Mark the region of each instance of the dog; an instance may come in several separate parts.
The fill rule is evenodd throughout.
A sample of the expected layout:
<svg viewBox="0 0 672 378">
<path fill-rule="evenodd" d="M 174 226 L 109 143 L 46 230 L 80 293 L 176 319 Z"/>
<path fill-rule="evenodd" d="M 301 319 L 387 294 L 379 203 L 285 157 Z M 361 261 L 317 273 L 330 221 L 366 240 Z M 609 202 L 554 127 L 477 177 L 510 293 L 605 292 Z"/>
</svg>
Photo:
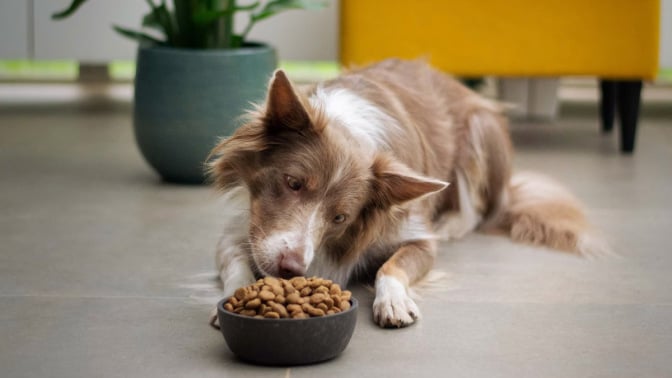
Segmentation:
<svg viewBox="0 0 672 378">
<path fill-rule="evenodd" d="M 229 196 L 228 222 L 217 248 L 216 263 L 226 296 L 264 276 L 321 276 L 345 286 L 353 277 L 375 276 L 375 298 L 373 304 L 373 320 L 382 327 L 403 327 L 413 324 L 421 314 L 408 289 L 431 270 L 439 238 L 459 238 L 474 230 L 508 235 L 515 241 L 545 246 L 581 255 L 604 248 L 575 197 L 551 179 L 530 173 L 512 175 L 512 145 L 501 105 L 476 94 L 453 78 L 430 67 L 425 61 L 392 59 L 346 72 L 337 78 L 298 91 L 281 69 L 275 72 L 269 84 L 266 101 L 250 112 L 247 122 L 214 148 L 207 167 L 214 185 Z"/>
</svg>

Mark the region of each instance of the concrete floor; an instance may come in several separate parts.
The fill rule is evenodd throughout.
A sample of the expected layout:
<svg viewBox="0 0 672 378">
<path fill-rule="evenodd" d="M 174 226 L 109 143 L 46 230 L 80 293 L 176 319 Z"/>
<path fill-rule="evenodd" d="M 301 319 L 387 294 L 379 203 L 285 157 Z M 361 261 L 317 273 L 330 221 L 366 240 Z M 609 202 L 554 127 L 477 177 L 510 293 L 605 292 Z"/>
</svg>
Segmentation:
<svg viewBox="0 0 672 378">
<path fill-rule="evenodd" d="M 360 287 L 353 288 L 362 305 L 355 333 L 348 348 L 339 358 L 323 364 L 289 369 L 252 366 L 235 360 L 219 334 L 207 325 L 214 282 L 213 250 L 221 228 L 220 216 L 225 204 L 208 188 L 162 184 L 140 157 L 133 140 L 128 86 L 87 93 L 69 87 L 57 89 L 14 85 L 0 89 L 0 377 L 223 377 L 227 376 L 312 377 L 446 376 L 466 377 L 672 377 L 672 255 L 668 237 L 672 229 L 672 116 L 669 112 L 644 114 L 635 156 L 619 155 L 615 136 L 599 135 L 595 107 L 565 106 L 560 120 L 554 123 L 518 123 L 513 126 L 517 167 L 547 172 L 564 182 L 584 201 L 594 222 L 601 227 L 621 257 L 592 261 L 511 243 L 503 238 L 474 235 L 442 246 L 436 267 L 448 273 L 441 289 L 429 290 L 420 304 L 424 317 L 417 325 L 401 330 L 381 330 L 371 322 L 372 294 Z"/>
</svg>

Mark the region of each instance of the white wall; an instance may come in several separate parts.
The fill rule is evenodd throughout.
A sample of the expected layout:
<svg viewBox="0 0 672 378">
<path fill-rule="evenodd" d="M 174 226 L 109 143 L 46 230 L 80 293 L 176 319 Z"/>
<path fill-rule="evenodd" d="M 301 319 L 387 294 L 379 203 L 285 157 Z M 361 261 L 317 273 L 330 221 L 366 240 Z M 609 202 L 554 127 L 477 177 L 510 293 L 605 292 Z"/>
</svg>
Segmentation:
<svg viewBox="0 0 672 378">
<path fill-rule="evenodd" d="M 111 60 L 128 59 L 135 59 L 135 43 L 120 36 L 110 28 L 112 24 L 116 24 L 137 29 L 141 22 L 141 15 L 147 11 L 147 5 L 144 1 L 132 0 L 104 1 L 106 0 L 88 1 L 75 13 L 67 19 L 56 21 L 51 19 L 52 13 L 66 8 L 72 0 L 32 0 L 34 5 L 34 54 L 33 58 L 47 60 L 72 59 L 84 62 L 105 62 Z"/>
<path fill-rule="evenodd" d="M 313 11 L 293 10 L 275 16 L 259 23 L 252 30 L 249 36 L 251 40 L 265 41 L 277 47 L 281 60 L 338 60 L 339 1 L 331 0 L 329 8 Z M 239 14 L 240 18 L 236 20 L 237 25 L 246 25 L 244 16 Z"/>
<path fill-rule="evenodd" d="M 31 55 L 30 42 L 31 38 L 29 34 L 30 24 L 29 12 L 30 6 L 29 2 L 9 0 L 0 0 L 0 59 L 28 59 Z"/>
</svg>

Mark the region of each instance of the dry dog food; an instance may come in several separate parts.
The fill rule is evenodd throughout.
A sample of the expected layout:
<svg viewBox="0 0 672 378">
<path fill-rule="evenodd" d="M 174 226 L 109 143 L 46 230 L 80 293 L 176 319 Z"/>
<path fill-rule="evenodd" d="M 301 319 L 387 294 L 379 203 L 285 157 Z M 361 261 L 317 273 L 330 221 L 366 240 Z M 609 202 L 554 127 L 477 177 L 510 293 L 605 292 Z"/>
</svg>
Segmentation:
<svg viewBox="0 0 672 378">
<path fill-rule="evenodd" d="M 329 315 L 344 311 L 350 308 L 351 291 L 341 290 L 340 286 L 332 281 L 316 277 L 295 277 L 289 280 L 270 277 L 265 277 L 251 285 L 237 289 L 232 297 L 225 303 L 224 308 L 228 311 L 243 315 L 261 318 L 305 318 Z"/>
</svg>

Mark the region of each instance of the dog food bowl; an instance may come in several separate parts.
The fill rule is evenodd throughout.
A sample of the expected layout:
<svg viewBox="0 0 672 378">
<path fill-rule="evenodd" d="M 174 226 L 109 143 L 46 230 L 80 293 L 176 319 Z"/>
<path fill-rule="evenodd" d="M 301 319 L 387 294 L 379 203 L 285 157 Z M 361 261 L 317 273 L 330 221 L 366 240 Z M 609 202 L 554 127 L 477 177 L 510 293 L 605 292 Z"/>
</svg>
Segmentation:
<svg viewBox="0 0 672 378">
<path fill-rule="evenodd" d="M 264 365 L 302 365 L 315 363 L 332 359 L 341 353 L 348 344 L 356 326 L 358 302 L 355 298 L 350 298 L 351 308 L 345 311 L 331 315 L 301 319 L 264 319 L 241 315 L 225 310 L 224 305 L 227 299 L 220 301 L 217 305 L 220 328 L 226 342 L 231 351 L 241 359 L 248 362 Z"/>
</svg>

